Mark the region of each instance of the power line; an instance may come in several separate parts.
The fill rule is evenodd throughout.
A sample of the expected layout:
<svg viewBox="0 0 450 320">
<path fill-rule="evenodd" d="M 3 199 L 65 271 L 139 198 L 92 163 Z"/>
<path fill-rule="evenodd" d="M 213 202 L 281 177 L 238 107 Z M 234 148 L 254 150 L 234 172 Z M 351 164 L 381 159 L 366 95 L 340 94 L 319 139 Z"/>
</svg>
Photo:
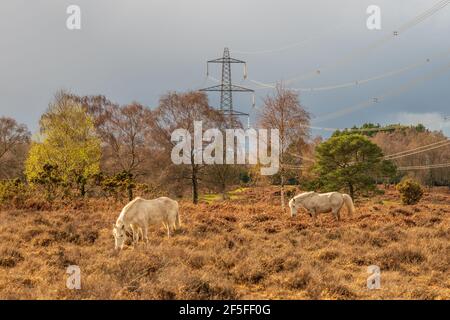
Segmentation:
<svg viewBox="0 0 450 320">
<path fill-rule="evenodd" d="M 311 158 L 296 154 L 295 154 L 291 152 L 286 151 L 284 152 L 290 155 L 299 159 L 304 160 L 311 162 L 314 162 L 317 161 Z"/>
<path fill-rule="evenodd" d="M 432 58 L 428 58 L 402 68 L 392 70 L 385 73 L 367 78 L 366 79 L 356 80 L 344 83 L 325 86 L 305 88 L 286 88 L 289 90 L 300 92 L 316 92 L 333 90 L 358 86 L 374 81 L 383 79 L 408 72 L 409 71 L 430 63 L 432 59 L 449 55 L 450 53 L 450 49 L 445 52 L 437 55 Z M 273 89 L 277 87 L 269 84 L 267 84 L 253 80 L 249 80 L 261 88 L 254 89 L 257 90 Z"/>
<path fill-rule="evenodd" d="M 450 1 L 443 0 L 438 3 L 421 15 L 420 15 L 411 21 L 404 24 L 397 29 L 398 34 L 399 33 L 403 32 L 412 27 L 432 16 L 439 11 L 449 4 Z"/>
<path fill-rule="evenodd" d="M 450 167 L 450 163 L 442 163 L 444 164 L 426 165 L 412 166 L 404 167 L 400 167 L 396 169 L 402 171 L 417 170 L 425 170 L 430 169 L 445 168 Z"/>
<path fill-rule="evenodd" d="M 389 41 L 397 37 L 400 33 L 404 32 L 409 29 L 430 17 L 443 8 L 449 4 L 450 4 L 450 0 L 443 0 L 436 4 L 430 9 L 408 22 L 399 27 L 397 30 L 375 42 L 367 47 L 362 49 L 339 60 L 335 63 L 327 68 L 320 68 L 316 70 L 311 71 L 304 75 L 309 77 L 322 74 L 324 70 L 329 69 L 335 68 L 346 64 L 352 61 L 359 56 L 369 53 L 373 50 L 379 47 Z M 291 82 L 297 80 L 295 78 L 286 81 L 286 83 Z"/>
<path fill-rule="evenodd" d="M 335 27 L 332 29 L 330 29 L 321 33 L 314 37 L 301 41 L 293 43 L 277 48 L 273 49 L 269 49 L 254 51 L 249 51 L 231 50 L 232 53 L 250 55 L 267 54 L 285 51 L 293 48 L 302 46 L 303 45 L 320 39 L 323 38 L 330 33 L 343 28 L 343 24 L 342 26 Z"/>
<path fill-rule="evenodd" d="M 411 153 L 400 155 L 393 157 L 387 159 L 389 160 L 393 160 L 417 154 L 430 151 L 436 149 L 450 145 L 450 142 L 430 148 L 422 150 L 421 150 Z"/>
<path fill-rule="evenodd" d="M 386 127 L 379 128 L 373 127 L 375 128 L 339 128 L 321 127 L 306 125 L 300 125 L 300 126 L 315 130 L 329 131 L 330 132 L 341 131 L 356 132 L 354 133 L 361 132 L 373 132 L 390 131 L 398 129 L 402 129 L 409 128 L 409 127 L 402 125 L 398 125 Z"/>
<path fill-rule="evenodd" d="M 390 97 L 396 96 L 409 90 L 415 86 L 421 83 L 425 82 L 443 74 L 450 68 L 450 64 L 443 67 L 436 69 L 424 76 L 417 77 L 404 85 L 399 87 L 384 94 L 375 97 L 357 104 L 353 106 L 341 109 L 318 117 L 318 118 L 313 121 L 317 123 L 333 119 L 358 110 L 363 109 L 372 105 L 380 103 L 383 100 Z"/>
<path fill-rule="evenodd" d="M 307 168 L 303 166 L 299 166 L 284 164 L 280 166 L 283 168 L 290 169 L 298 170 L 303 169 Z"/>
<path fill-rule="evenodd" d="M 389 157 L 394 157 L 403 154 L 413 152 L 418 150 L 425 149 L 436 146 L 437 145 L 446 144 L 450 143 L 449 139 L 445 139 L 438 142 L 436 142 L 426 145 L 422 146 L 412 149 L 399 152 L 389 155 L 385 156 L 386 158 Z"/>
<path fill-rule="evenodd" d="M 393 160 L 404 157 L 409 156 L 420 153 L 427 152 L 432 150 L 450 145 L 450 141 L 446 139 L 439 142 L 434 143 L 416 148 L 385 156 L 384 158 L 388 160 Z M 448 164 L 423 165 L 404 167 L 400 167 L 397 169 L 403 171 L 412 170 L 417 170 L 439 168 L 444 168 L 450 166 L 450 163 Z M 286 151 L 286 153 L 294 157 L 307 161 L 315 163 L 317 160 L 307 157 L 303 156 L 290 152 Z M 292 166 L 292 169 L 299 169 L 304 168 L 304 166 Z M 288 168 L 291 165 L 283 165 Z M 418 150 L 422 148 L 424 150 Z"/>
<path fill-rule="evenodd" d="M 353 61 L 357 57 L 369 53 L 373 50 L 387 42 L 397 37 L 402 33 L 422 22 L 432 16 L 436 13 L 450 4 L 450 0 L 442 0 L 431 7 L 431 8 L 420 14 L 411 20 L 405 23 L 391 33 L 376 41 L 370 45 L 353 53 L 349 54 L 332 64 L 327 67 L 318 68 L 284 81 L 284 83 L 288 84 L 294 82 L 298 80 L 302 80 L 323 74 L 323 70 L 332 69 L 341 66 Z M 263 83 L 268 86 L 272 86 L 276 85 L 276 83 Z"/>
</svg>

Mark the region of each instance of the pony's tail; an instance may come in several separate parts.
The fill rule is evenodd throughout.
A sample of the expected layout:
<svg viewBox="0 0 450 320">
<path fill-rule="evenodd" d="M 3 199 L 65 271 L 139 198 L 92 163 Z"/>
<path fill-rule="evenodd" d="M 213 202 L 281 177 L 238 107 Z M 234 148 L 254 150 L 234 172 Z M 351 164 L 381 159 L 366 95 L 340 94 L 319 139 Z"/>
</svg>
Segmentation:
<svg viewBox="0 0 450 320">
<path fill-rule="evenodd" d="M 179 229 L 181 226 L 180 216 L 178 206 L 177 208 L 176 214 L 175 227 L 177 229 Z"/>
<path fill-rule="evenodd" d="M 343 194 L 343 199 L 350 216 L 352 216 L 355 212 L 355 208 L 351 197 L 347 194 Z"/>
</svg>

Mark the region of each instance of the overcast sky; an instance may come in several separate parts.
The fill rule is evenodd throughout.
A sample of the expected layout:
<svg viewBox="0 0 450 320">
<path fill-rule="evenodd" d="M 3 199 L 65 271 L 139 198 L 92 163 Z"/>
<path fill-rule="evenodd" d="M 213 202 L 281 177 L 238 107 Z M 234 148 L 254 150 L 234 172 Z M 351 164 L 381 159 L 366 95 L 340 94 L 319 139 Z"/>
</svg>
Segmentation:
<svg viewBox="0 0 450 320">
<path fill-rule="evenodd" d="M 450 47 L 450 5 L 424 21 L 369 51 L 358 53 L 434 5 L 439 0 L 310 0 L 94 0 L 1 0 L 0 5 L 0 116 L 8 116 L 28 125 L 32 131 L 36 131 L 39 118 L 58 89 L 67 89 L 79 95 L 102 94 L 121 104 L 137 101 L 151 107 L 156 106 L 161 95 L 170 90 L 183 91 L 216 84 L 212 80 L 205 81 L 206 60 L 220 57 L 226 45 L 233 53 L 233 57 L 247 61 L 250 79 L 268 83 L 289 79 L 311 70 L 322 69 L 322 74 L 289 84 L 290 87 L 322 87 L 369 78 L 431 59 L 429 63 L 400 74 L 355 87 L 326 91 L 301 93 L 301 101 L 317 120 L 322 116 L 353 106 L 401 87 L 411 81 L 422 79 L 431 73 L 433 77 L 401 93 L 372 105 L 315 124 L 314 117 L 312 123 L 318 127 L 339 128 L 370 122 L 391 123 L 423 123 L 433 129 L 442 130 L 450 137 L 450 122 L 444 122 L 444 116 L 450 116 L 450 69 L 445 69 L 450 63 Z M 72 4 L 80 5 L 82 12 L 82 30 L 71 31 L 66 28 L 66 8 Z M 366 28 L 366 8 L 372 4 L 381 6 L 382 30 L 371 31 Z M 235 109 L 252 113 L 253 121 L 256 111 L 251 109 L 251 95 L 238 94 L 235 98 Z M 256 88 L 254 83 L 242 80 L 242 68 L 238 66 L 232 70 L 234 83 Z M 258 90 L 256 99 L 258 106 L 269 90 Z M 220 78 L 220 69 L 211 67 L 211 75 Z M 350 54 L 352 58 L 349 63 L 335 64 Z M 218 103 L 217 95 L 211 94 L 210 101 L 215 107 Z M 314 134 L 329 135 L 318 130 Z M 441 70 L 436 76 L 434 70 Z"/>
</svg>

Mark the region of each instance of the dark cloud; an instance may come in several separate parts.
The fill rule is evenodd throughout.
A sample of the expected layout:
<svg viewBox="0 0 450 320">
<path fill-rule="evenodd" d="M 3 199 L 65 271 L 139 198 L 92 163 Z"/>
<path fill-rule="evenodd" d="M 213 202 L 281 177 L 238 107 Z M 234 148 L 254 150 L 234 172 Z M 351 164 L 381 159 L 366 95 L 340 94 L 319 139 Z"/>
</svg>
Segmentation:
<svg viewBox="0 0 450 320">
<path fill-rule="evenodd" d="M 382 10 L 382 31 L 369 31 L 366 27 L 366 9 L 374 1 L 356 0 L 335 1 L 249 0 L 135 0 L 125 1 L 113 0 L 79 1 L 51 0 L 34 1 L 18 0 L 3 0 L 0 5 L 0 114 L 17 118 L 35 130 L 39 116 L 58 89 L 65 88 L 79 94 L 104 94 L 121 104 L 135 100 L 154 107 L 160 95 L 169 90 L 195 89 L 203 85 L 213 85 L 211 81 L 204 83 L 206 60 L 220 56 L 225 45 L 235 51 L 263 51 L 259 54 L 235 53 L 236 57 L 248 61 L 250 78 L 265 82 L 287 79 L 322 66 L 333 66 L 340 58 L 367 46 L 430 7 L 438 1 L 406 0 L 377 0 Z M 406 66 L 449 49 L 448 36 L 450 32 L 450 5 L 434 16 L 374 50 L 356 57 L 348 64 L 328 70 L 317 77 L 290 84 L 294 87 L 326 86 L 366 78 Z M 325 127 L 343 127 L 370 121 L 383 123 L 420 118 L 420 114 L 436 114 L 435 118 L 448 112 L 450 72 L 417 86 L 402 94 L 378 104 L 319 124 Z M 450 62 L 450 55 L 434 60 L 430 64 L 391 78 L 371 82 L 358 88 L 349 88 L 317 93 L 302 93 L 301 98 L 306 107 L 316 116 L 348 107 L 388 91 Z M 66 8 L 71 4 L 78 4 L 82 10 L 82 31 L 70 31 L 65 28 Z M 250 110 L 251 98 L 240 94 L 235 100 L 237 107 L 243 111 Z M 239 84 L 242 80 L 242 69 L 233 69 L 234 80 Z M 295 46 L 283 51 L 265 52 L 291 45 L 306 40 L 304 45 Z M 268 91 L 258 91 L 258 102 Z M 211 104 L 218 104 L 217 97 L 211 95 Z M 254 86 L 251 82 L 243 81 L 246 86 Z M 444 130 L 450 135 L 448 126 L 443 125 Z M 218 77 L 218 70 L 210 70 Z"/>
</svg>

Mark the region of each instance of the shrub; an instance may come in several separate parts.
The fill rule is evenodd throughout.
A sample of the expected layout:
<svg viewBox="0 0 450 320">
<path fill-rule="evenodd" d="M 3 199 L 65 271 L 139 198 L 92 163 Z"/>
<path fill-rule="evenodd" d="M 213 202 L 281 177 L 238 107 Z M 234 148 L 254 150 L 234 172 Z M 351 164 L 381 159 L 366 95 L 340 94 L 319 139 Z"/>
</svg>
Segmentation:
<svg viewBox="0 0 450 320">
<path fill-rule="evenodd" d="M 219 283 L 216 281 L 212 281 L 208 279 L 199 278 L 194 276 L 186 278 L 185 283 L 181 291 L 182 293 L 180 297 L 181 299 L 196 300 L 212 300 L 210 299 L 218 300 L 216 299 L 225 300 L 233 300 L 238 298 L 238 295 L 235 289 L 229 284 L 225 282 Z"/>
<path fill-rule="evenodd" d="M 101 175 L 100 177 L 95 177 L 98 179 L 101 186 L 104 192 L 110 196 L 114 196 L 117 200 L 122 193 L 126 192 L 130 201 L 133 199 L 133 191 L 136 187 L 136 183 L 132 174 L 125 171 L 123 171 L 113 176 L 105 176 Z"/>
<path fill-rule="evenodd" d="M 13 204 L 15 205 L 23 202 L 26 196 L 27 186 L 18 179 L 13 180 L 6 180 L 0 181 L 0 204 Z"/>
<path fill-rule="evenodd" d="M 416 181 L 412 179 L 407 179 L 397 184 L 396 188 L 399 192 L 401 196 L 402 203 L 406 205 L 413 205 L 418 203 L 422 197 L 423 195 L 423 189 L 421 185 Z"/>
<path fill-rule="evenodd" d="M 3 249 L 0 253 L 0 267 L 7 268 L 11 268 L 15 267 L 18 263 L 24 260 L 23 256 L 20 252 L 13 249 L 6 248 L 8 249 Z"/>
</svg>

